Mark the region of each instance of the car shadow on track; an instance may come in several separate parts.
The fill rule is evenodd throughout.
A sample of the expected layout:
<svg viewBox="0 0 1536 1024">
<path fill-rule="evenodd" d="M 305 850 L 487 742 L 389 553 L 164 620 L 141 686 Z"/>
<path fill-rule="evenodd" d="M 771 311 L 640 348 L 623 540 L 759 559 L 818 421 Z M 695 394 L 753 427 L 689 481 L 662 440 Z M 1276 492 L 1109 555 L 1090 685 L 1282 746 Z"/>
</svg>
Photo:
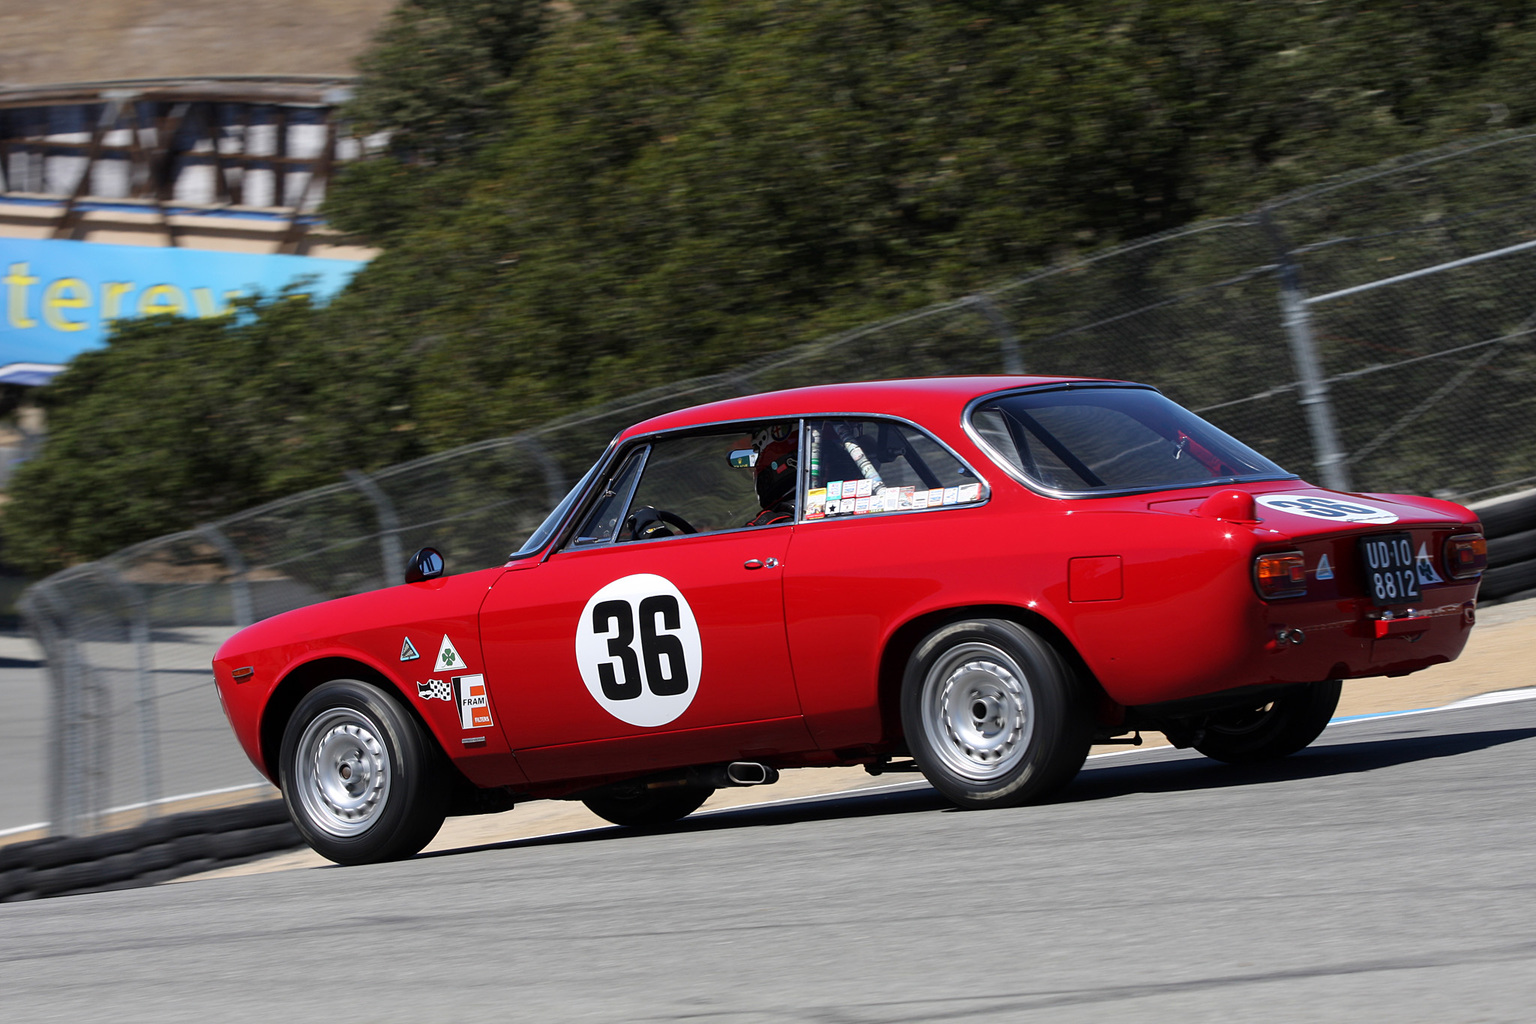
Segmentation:
<svg viewBox="0 0 1536 1024">
<path fill-rule="evenodd" d="M 1228 765 L 1194 754 L 1158 747 L 1146 752 L 1152 759 L 1105 765 L 1089 765 L 1053 803 L 1076 803 L 1112 799 L 1129 795 L 1209 790 L 1366 773 L 1405 764 L 1460 755 L 1536 737 L 1536 727 L 1444 734 L 1403 736 L 1354 742 L 1323 743 L 1277 762 L 1259 765 Z M 667 826 L 647 829 L 608 827 L 438 851 L 417 856 L 421 859 L 454 856 L 479 852 L 617 840 L 640 835 L 671 835 L 756 827 L 767 827 L 874 816 L 958 811 L 950 802 L 926 785 L 919 777 L 907 788 L 852 792 L 726 809 L 699 814 Z"/>
<path fill-rule="evenodd" d="M 1405 764 L 1460 755 L 1536 737 L 1536 727 L 1446 734 L 1400 736 L 1360 741 L 1320 743 L 1279 761 L 1250 765 L 1224 764 L 1192 753 L 1168 756 L 1164 759 L 1093 767 L 1081 773 L 1056 801 L 1066 803 L 1107 799 L 1139 793 L 1165 793 L 1255 785 L 1365 773 Z"/>
</svg>

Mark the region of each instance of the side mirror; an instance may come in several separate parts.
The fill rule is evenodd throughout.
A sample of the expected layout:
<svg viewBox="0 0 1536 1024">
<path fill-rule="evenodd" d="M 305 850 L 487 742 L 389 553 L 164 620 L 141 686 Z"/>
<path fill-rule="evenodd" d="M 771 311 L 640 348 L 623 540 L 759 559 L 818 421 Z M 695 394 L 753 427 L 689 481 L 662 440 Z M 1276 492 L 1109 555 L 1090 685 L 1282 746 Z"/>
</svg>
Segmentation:
<svg viewBox="0 0 1536 1024">
<path fill-rule="evenodd" d="M 442 575 L 445 567 L 443 557 L 435 548 L 425 547 L 415 552 L 408 561 L 405 571 L 404 578 L 406 583 L 413 583 L 433 579 Z"/>
<path fill-rule="evenodd" d="M 731 451 L 729 455 L 729 463 L 732 468 L 751 468 L 755 466 L 757 454 L 754 450 L 750 449 L 740 449 Z"/>
</svg>

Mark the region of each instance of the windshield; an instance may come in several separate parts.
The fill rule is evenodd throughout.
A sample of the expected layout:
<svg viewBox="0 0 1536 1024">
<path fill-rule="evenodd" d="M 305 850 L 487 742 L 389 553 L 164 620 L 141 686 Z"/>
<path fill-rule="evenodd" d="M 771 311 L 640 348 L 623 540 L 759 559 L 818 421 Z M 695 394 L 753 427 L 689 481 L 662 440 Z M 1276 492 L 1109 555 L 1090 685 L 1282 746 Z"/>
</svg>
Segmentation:
<svg viewBox="0 0 1536 1024">
<path fill-rule="evenodd" d="M 531 555 L 543 548 L 575 502 L 588 486 L 602 461 L 600 458 L 581 478 L 519 548 L 509 556 L 509 561 Z"/>
<path fill-rule="evenodd" d="M 969 418 L 973 429 L 999 462 L 1046 490 L 1073 493 L 1094 493 L 1196 486 L 1208 483 L 1287 478 L 1294 476 L 1255 451 L 1151 389 L 1110 386 L 1028 390 L 987 400 L 976 407 Z"/>
</svg>

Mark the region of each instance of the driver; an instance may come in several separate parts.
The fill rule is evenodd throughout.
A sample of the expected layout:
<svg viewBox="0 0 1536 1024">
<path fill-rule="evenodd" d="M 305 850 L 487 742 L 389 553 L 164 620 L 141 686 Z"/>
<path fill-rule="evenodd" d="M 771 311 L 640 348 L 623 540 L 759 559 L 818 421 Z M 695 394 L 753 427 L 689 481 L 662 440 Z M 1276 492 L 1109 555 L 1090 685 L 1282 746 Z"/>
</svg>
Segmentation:
<svg viewBox="0 0 1536 1024">
<path fill-rule="evenodd" d="M 754 471 L 756 495 L 763 510 L 746 525 L 757 526 L 794 520 L 795 512 L 799 435 L 793 424 L 780 423 L 762 427 L 754 433 L 752 446 L 757 455 Z"/>
</svg>

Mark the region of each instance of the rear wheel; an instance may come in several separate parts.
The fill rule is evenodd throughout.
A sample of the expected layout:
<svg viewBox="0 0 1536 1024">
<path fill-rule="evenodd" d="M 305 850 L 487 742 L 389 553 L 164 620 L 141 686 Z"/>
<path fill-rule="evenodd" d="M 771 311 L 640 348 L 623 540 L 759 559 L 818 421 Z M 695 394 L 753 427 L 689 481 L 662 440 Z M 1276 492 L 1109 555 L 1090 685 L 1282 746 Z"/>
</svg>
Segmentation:
<svg viewBox="0 0 1536 1024">
<path fill-rule="evenodd" d="M 1329 680 L 1300 688 L 1261 705 L 1224 711 L 1211 716 L 1205 724 L 1202 737 L 1192 746 L 1207 757 L 1231 763 L 1254 763 L 1282 758 L 1305 748 L 1323 732 L 1337 707 L 1341 691 L 1341 680 Z"/>
<path fill-rule="evenodd" d="M 448 792 L 445 773 L 433 741 L 409 713 L 377 686 L 356 680 L 335 680 L 317 687 L 301 700 L 285 730 L 280 757 L 280 784 L 291 818 L 307 842 L 320 854 L 340 864 L 370 863 L 410 857 L 421 850 L 438 833 L 445 816 Z"/>
<path fill-rule="evenodd" d="M 695 787 L 673 787 L 656 789 L 639 789 L 632 792 L 620 791 L 589 796 L 583 799 L 583 803 L 595 814 L 614 824 L 630 827 L 653 827 L 677 821 L 698 809 L 713 793 L 714 789 Z"/>
<path fill-rule="evenodd" d="M 975 809 L 1016 805 L 1043 799 L 1070 781 L 1083 764 L 1090 743 L 1092 722 L 1083 691 L 1070 667 L 1054 648 L 1030 630 L 1011 621 L 983 619 L 957 622 L 937 630 L 920 644 L 909 660 L 902 688 L 902 721 L 909 749 L 931 785 L 959 806 Z"/>
</svg>

